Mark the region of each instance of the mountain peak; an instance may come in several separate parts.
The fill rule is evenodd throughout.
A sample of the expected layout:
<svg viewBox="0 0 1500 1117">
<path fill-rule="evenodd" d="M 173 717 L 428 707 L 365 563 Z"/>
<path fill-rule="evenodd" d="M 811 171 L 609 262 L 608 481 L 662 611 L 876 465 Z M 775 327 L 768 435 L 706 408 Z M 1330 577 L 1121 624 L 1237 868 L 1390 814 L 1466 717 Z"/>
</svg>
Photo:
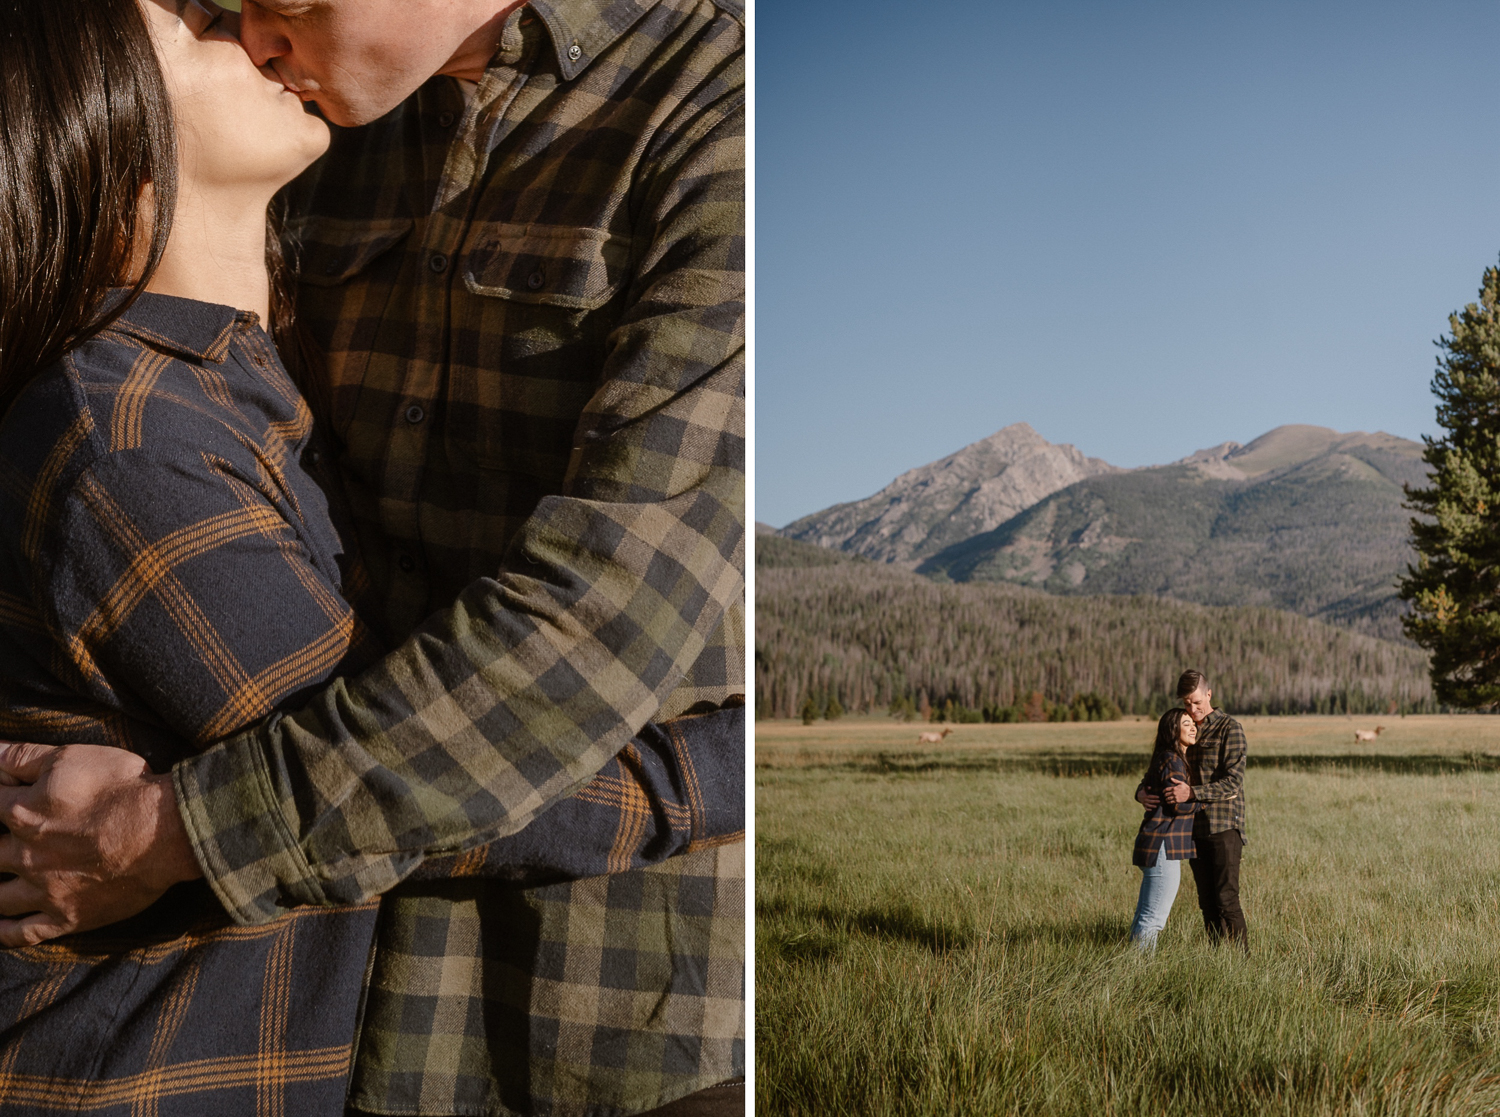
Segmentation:
<svg viewBox="0 0 1500 1117">
<path fill-rule="evenodd" d="M 1340 432 L 1326 427 L 1304 424 L 1286 424 L 1272 429 L 1244 445 L 1228 442 L 1196 452 L 1171 464 L 1194 466 L 1205 475 L 1228 480 L 1244 480 L 1258 478 L 1274 472 L 1299 466 L 1328 454 L 1347 451 L 1359 447 L 1389 451 L 1408 458 L 1419 448 L 1418 444 L 1380 432 Z"/>
<path fill-rule="evenodd" d="M 781 535 L 857 554 L 882 562 L 915 562 L 956 541 L 992 529 L 1053 492 L 1088 477 L 1116 471 L 1116 466 L 1086 457 L 1072 445 L 1050 443 L 1024 421 L 1010 425 L 943 458 L 905 472 L 872 496 L 814 513 L 783 528 Z"/>
</svg>

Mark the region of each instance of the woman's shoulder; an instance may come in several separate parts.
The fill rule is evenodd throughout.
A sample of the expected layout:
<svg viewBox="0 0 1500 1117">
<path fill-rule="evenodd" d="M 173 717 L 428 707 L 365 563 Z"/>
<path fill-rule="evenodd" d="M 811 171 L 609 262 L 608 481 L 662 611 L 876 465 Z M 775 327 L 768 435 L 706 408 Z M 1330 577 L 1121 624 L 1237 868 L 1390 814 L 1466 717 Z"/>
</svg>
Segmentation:
<svg viewBox="0 0 1500 1117">
<path fill-rule="evenodd" d="M 74 350 L 32 377 L 13 401 L 0 421 L 0 457 L 10 475 L 32 476 L 45 472 L 53 476 L 57 475 L 59 449 L 71 458 L 94 449 L 93 433 L 96 423 L 86 393 L 82 391 L 77 374 Z"/>
<path fill-rule="evenodd" d="M 205 449 L 232 458 L 245 451 L 228 430 L 213 401 L 193 382 L 192 372 L 170 356 L 141 346 L 107 330 L 69 351 L 61 360 L 33 375 L 0 420 L 0 470 L 7 478 L 0 501 L 12 508 L 0 521 L 57 512 L 85 476 L 107 468 L 113 476 L 160 477 L 155 467 L 168 460 L 192 469 L 201 468 Z"/>
<path fill-rule="evenodd" d="M 71 350 L 59 362 L 35 375 L 12 404 L 0 426 L 0 455 L 10 467 L 30 472 L 63 448 L 76 461 L 91 465 L 104 458 L 137 457 L 154 460 L 217 446 L 232 457 L 241 443 L 229 429 L 236 417 L 227 384 L 217 393 L 200 372 L 173 353 L 154 348 L 113 329 L 107 329 Z"/>
</svg>

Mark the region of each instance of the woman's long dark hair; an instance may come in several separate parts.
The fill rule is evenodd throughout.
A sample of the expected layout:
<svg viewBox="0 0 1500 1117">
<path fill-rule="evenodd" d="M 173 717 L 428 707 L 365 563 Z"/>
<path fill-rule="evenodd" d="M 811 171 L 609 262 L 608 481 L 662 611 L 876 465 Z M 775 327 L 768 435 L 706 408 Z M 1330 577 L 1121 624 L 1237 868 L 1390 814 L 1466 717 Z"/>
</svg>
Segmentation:
<svg viewBox="0 0 1500 1117">
<path fill-rule="evenodd" d="M 177 188 L 177 156 L 169 98 L 144 16 L 135 0 L 0 0 L 0 411 L 35 373 L 112 322 L 142 290 L 161 258 L 170 230 Z M 128 284 L 133 252 L 149 233 L 142 276 L 133 283 L 125 300 L 108 303 L 109 290 Z"/>
<path fill-rule="evenodd" d="M 146 20 L 136 0 L 0 0 L 0 414 L 35 374 L 113 322 L 144 289 L 159 264 L 171 230 L 177 192 L 177 155 L 170 101 Z M 268 214 L 267 256 L 273 321 L 268 323 L 290 372 L 317 405 L 322 398 L 307 343 L 295 333 L 291 277 L 280 247 L 278 214 Z M 111 289 L 128 287 L 125 298 L 110 300 Z M 134 255 L 148 232 L 150 241 L 141 255 Z M 132 283 L 132 262 L 144 269 Z"/>
<path fill-rule="evenodd" d="M 1147 781 L 1165 782 L 1164 776 L 1168 759 L 1176 750 L 1182 720 L 1190 716 L 1184 708 L 1174 708 L 1169 710 L 1159 719 L 1153 751 L 1147 770 Z"/>
</svg>

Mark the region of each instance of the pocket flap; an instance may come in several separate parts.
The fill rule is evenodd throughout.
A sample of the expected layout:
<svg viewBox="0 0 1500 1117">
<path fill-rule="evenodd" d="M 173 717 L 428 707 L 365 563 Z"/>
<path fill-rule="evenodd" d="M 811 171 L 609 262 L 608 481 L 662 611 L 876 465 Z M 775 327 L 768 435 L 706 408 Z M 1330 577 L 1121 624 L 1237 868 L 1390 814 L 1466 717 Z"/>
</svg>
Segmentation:
<svg viewBox="0 0 1500 1117">
<path fill-rule="evenodd" d="M 296 222 L 290 230 L 291 238 L 297 247 L 300 264 L 298 281 L 316 286 L 330 286 L 345 282 L 398 243 L 411 231 L 414 222 L 409 218 L 382 220 L 350 220 L 315 217 Z"/>
<path fill-rule="evenodd" d="M 630 264 L 631 238 L 597 229 L 495 222 L 476 227 L 465 259 L 463 277 L 470 293 L 522 302 L 591 310 L 607 301 L 624 281 Z"/>
</svg>

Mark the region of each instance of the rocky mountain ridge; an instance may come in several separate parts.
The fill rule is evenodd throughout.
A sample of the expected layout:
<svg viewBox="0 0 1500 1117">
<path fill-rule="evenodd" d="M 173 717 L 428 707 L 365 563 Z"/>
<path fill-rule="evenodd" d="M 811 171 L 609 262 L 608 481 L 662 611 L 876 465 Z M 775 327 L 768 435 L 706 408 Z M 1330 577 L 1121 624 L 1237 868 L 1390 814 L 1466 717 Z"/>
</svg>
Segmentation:
<svg viewBox="0 0 1500 1117">
<path fill-rule="evenodd" d="M 832 506 L 779 529 L 782 536 L 888 563 L 914 563 L 977 534 L 992 530 L 1051 494 L 1083 479 L 1120 471 L 1105 461 L 1087 457 L 1071 444 L 1051 444 L 1026 423 L 1016 423 L 939 460 L 905 472 L 871 497 Z"/>
</svg>

